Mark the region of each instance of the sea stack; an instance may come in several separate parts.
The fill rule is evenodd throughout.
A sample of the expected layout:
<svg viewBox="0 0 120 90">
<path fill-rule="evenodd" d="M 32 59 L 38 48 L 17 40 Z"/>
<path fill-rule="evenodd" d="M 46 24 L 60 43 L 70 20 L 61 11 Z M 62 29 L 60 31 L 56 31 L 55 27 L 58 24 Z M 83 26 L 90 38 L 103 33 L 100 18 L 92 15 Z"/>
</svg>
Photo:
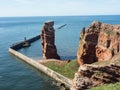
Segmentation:
<svg viewBox="0 0 120 90">
<path fill-rule="evenodd" d="M 42 48 L 43 56 L 44 59 L 60 59 L 60 56 L 57 54 L 57 50 L 55 44 L 55 31 L 53 25 L 54 27 L 54 21 L 47 21 L 49 22 L 45 22 L 42 28 L 41 39 Z"/>
</svg>

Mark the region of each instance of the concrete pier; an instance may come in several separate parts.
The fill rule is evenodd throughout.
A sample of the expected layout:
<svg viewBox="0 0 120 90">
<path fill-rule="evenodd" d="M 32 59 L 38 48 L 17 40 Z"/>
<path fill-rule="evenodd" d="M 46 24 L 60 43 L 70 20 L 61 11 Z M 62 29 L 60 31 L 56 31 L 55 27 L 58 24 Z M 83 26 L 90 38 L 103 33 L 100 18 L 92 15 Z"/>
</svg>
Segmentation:
<svg viewBox="0 0 120 90">
<path fill-rule="evenodd" d="M 23 45 L 26 41 L 27 42 L 30 44 L 40 39 L 40 35 L 38 35 L 34 37 L 24 41 L 22 41 L 18 43 L 13 44 L 10 48 L 15 49 L 13 50 L 18 50 L 24 47 Z"/>
<path fill-rule="evenodd" d="M 9 50 L 10 53 L 19 58 L 23 61 L 37 69 L 41 71 L 49 76 L 57 81 L 61 83 L 61 85 L 65 85 L 65 87 L 70 88 L 72 84 L 72 80 L 71 80 L 60 74 L 47 67 L 32 59 L 24 55 L 17 51 L 19 49 L 23 48 L 22 44 L 24 43 L 22 42 L 15 44 L 10 47 Z M 32 38 L 28 40 L 25 40 L 30 43 L 31 43 L 39 39 L 40 39 L 40 35 L 37 36 Z"/>
</svg>

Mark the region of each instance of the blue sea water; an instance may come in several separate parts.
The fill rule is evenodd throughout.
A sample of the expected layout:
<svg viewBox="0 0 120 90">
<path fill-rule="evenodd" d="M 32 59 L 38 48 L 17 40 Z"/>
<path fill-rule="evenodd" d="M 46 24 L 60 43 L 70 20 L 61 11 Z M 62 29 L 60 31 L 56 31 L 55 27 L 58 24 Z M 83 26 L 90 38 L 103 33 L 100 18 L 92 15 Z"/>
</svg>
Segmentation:
<svg viewBox="0 0 120 90">
<path fill-rule="evenodd" d="M 13 44 L 18 42 L 24 40 L 24 37 L 30 38 L 37 35 L 41 33 L 41 28 L 44 22 L 47 21 L 51 20 L 55 21 L 55 25 L 54 25 L 56 37 L 55 38 L 55 42 L 58 52 L 62 59 L 76 59 L 76 55 L 79 41 L 80 32 L 83 26 L 87 28 L 94 20 L 99 21 L 106 23 L 113 24 L 120 24 L 120 15 L 107 15 L 105 16 L 59 16 L 39 17 L 1 17 L 0 20 L 0 90 L 59 90 L 59 86 L 58 88 L 54 83 L 55 81 L 41 72 L 38 71 L 21 61 L 13 56 L 8 52 L 8 48 Z M 31 45 L 31 47 L 19 50 L 22 53 L 28 56 L 37 60 L 41 59 L 42 58 L 41 45 L 40 40 L 37 41 Z M 57 28 L 63 24 L 67 24 L 66 26 L 58 30 Z"/>
</svg>

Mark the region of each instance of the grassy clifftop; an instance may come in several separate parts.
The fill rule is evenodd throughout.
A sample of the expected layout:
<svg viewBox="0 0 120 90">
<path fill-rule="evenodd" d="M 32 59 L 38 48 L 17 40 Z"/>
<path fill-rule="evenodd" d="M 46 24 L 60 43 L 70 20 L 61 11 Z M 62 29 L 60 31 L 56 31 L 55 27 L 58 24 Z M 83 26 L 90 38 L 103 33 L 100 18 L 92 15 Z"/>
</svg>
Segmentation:
<svg viewBox="0 0 120 90">
<path fill-rule="evenodd" d="M 118 83 L 112 84 L 108 84 L 97 87 L 94 87 L 89 90 L 120 90 L 120 82 Z"/>
<path fill-rule="evenodd" d="M 49 61 L 46 63 L 44 63 L 44 65 L 61 74 L 72 80 L 73 79 L 75 74 L 78 70 L 79 66 L 77 62 L 77 60 L 73 60 L 69 62 L 63 61 Z M 107 84 L 100 86 L 91 88 L 90 90 L 119 90 L 120 88 L 120 82 L 113 84 Z M 107 62 L 103 61 L 105 62 L 97 62 L 93 64 L 98 65 L 107 65 L 111 63 L 110 61 L 105 61 Z M 118 64 L 120 64 L 120 58 L 118 61 L 117 59 L 120 57 L 116 56 L 117 57 L 116 60 L 115 60 L 111 62 Z"/>
<path fill-rule="evenodd" d="M 44 65 L 57 72 L 69 78 L 69 79 L 73 79 L 74 77 L 74 75 L 77 71 L 79 67 L 78 62 L 77 64 L 77 60 L 73 60 L 69 62 L 61 61 L 57 62 L 59 61 L 49 61 L 46 63 L 44 63 Z"/>
</svg>

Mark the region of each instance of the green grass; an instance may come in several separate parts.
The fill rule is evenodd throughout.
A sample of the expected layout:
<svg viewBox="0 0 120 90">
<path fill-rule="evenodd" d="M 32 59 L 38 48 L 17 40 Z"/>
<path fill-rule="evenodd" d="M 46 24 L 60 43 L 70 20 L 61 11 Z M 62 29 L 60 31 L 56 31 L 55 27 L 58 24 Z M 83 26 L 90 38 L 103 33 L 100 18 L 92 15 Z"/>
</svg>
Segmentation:
<svg viewBox="0 0 120 90">
<path fill-rule="evenodd" d="M 73 80 L 75 74 L 78 70 L 79 66 L 77 62 L 77 60 L 72 60 L 72 61 L 68 63 L 64 62 L 60 62 L 52 61 L 45 63 L 44 64 L 44 65 L 57 72 L 72 80 Z M 88 90 L 120 90 L 120 82 L 118 83 L 113 84 L 109 84 L 101 85 L 103 86 L 94 87 Z M 105 61 L 107 62 L 101 62 L 93 63 L 96 65 L 108 65 L 109 63 L 109 61 Z M 116 60 L 113 62 L 120 63 L 120 60 Z"/>
<path fill-rule="evenodd" d="M 108 84 L 97 87 L 94 87 L 89 90 L 120 90 L 120 82 L 118 83 L 112 84 Z"/>
<path fill-rule="evenodd" d="M 77 62 L 77 60 L 72 60 L 71 62 L 67 63 L 63 63 L 52 61 L 45 63 L 44 65 L 57 72 L 61 74 L 70 79 L 73 79 L 74 78 L 74 74 L 78 71 L 79 66 Z"/>
</svg>

